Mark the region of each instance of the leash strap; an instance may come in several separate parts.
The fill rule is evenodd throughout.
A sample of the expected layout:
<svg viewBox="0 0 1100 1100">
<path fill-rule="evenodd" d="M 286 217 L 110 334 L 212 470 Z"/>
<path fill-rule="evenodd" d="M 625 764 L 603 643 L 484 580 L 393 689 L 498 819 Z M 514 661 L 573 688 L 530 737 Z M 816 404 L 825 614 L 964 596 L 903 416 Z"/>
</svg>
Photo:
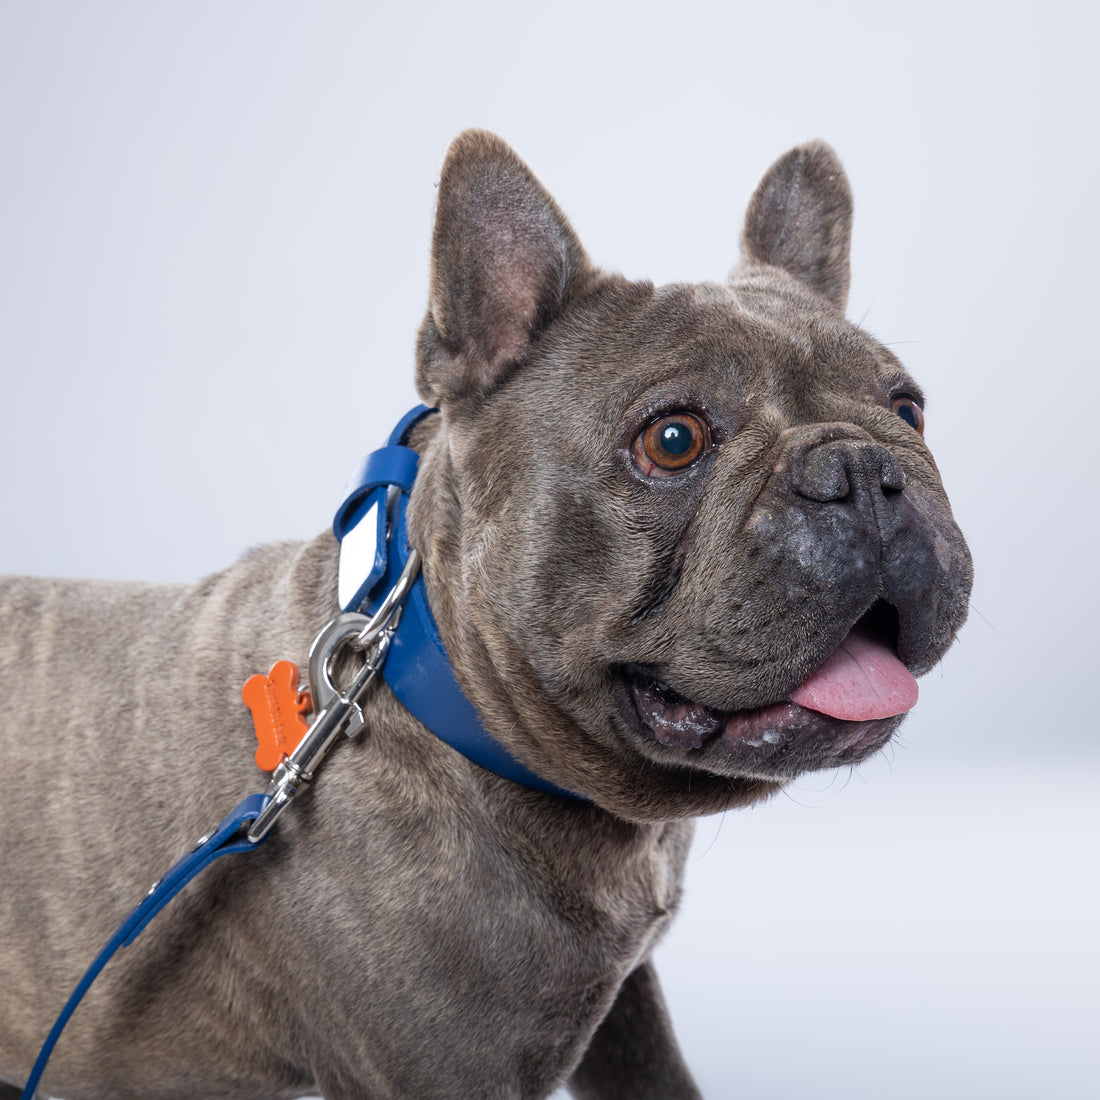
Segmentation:
<svg viewBox="0 0 1100 1100">
<path fill-rule="evenodd" d="M 263 794 L 254 794 L 244 799 L 220 824 L 214 833 L 202 838 L 193 850 L 177 862 L 150 890 L 143 900 L 122 923 L 87 970 L 58 1017 L 40 1052 L 22 1094 L 21 1100 L 34 1100 L 36 1088 L 55 1045 L 69 1019 L 100 972 L 119 948 L 129 946 L 160 910 L 213 861 L 225 855 L 253 850 L 266 840 L 250 841 L 243 831 L 245 826 L 258 816 L 267 801 Z"/>
</svg>

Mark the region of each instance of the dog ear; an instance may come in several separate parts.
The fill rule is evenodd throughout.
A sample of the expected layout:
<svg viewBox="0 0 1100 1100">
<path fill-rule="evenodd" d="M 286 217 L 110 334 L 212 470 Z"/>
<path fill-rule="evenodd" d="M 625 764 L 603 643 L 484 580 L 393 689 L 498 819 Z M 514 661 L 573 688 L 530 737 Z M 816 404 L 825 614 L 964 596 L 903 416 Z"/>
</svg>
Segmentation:
<svg viewBox="0 0 1100 1100">
<path fill-rule="evenodd" d="M 475 130 L 463 132 L 450 146 L 440 177 L 432 251 L 429 308 L 419 333 L 417 383 L 422 398 L 430 405 L 492 387 L 522 358 L 529 344 L 560 311 L 591 269 L 583 248 L 557 205 L 511 148 L 494 134 Z"/>
<path fill-rule="evenodd" d="M 846 305 L 850 278 L 849 255 L 852 219 L 852 195 L 847 178 L 835 152 L 823 141 L 815 141 L 796 147 L 779 159 L 764 175 L 749 204 L 741 242 L 742 266 L 764 263 L 780 267 L 827 298 L 843 311 Z"/>
</svg>

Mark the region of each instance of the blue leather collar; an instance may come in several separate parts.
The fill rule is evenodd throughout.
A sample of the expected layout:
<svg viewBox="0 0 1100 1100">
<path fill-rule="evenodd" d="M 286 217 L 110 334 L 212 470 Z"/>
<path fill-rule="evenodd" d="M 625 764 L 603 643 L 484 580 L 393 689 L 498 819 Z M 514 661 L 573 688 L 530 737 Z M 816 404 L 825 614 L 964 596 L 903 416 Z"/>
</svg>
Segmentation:
<svg viewBox="0 0 1100 1100">
<path fill-rule="evenodd" d="M 415 481 L 419 455 L 405 444 L 414 425 L 436 411 L 420 405 L 405 416 L 394 429 L 387 446 L 369 455 L 355 477 L 355 486 L 337 512 L 332 530 L 341 543 L 340 609 L 372 614 L 395 584 L 409 555 L 405 510 Z M 400 703 L 436 736 L 479 765 L 503 777 L 534 790 L 573 799 L 582 797 L 552 784 L 519 762 L 484 728 L 474 708 L 458 684 L 430 608 L 422 571 L 412 588 L 381 673 Z"/>
</svg>

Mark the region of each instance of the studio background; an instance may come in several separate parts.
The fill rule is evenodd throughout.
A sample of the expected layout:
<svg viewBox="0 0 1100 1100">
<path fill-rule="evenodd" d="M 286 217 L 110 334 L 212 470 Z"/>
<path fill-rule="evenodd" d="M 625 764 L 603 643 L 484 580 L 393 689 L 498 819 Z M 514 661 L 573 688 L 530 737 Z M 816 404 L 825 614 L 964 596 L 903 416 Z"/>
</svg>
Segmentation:
<svg viewBox="0 0 1100 1100">
<path fill-rule="evenodd" d="M 45 2 L 0 2 L 0 571 L 191 582 L 267 540 L 311 537 L 329 523 L 348 474 L 412 403 L 412 341 L 425 305 L 434 186 L 447 142 L 468 125 L 492 128 L 512 144 L 560 202 L 596 263 L 657 282 L 723 278 L 736 261 L 742 210 L 762 170 L 794 143 L 822 136 L 838 150 L 852 181 L 856 211 L 849 316 L 892 347 L 929 394 L 927 435 L 976 561 L 971 618 L 953 651 L 921 684 L 922 699 L 894 747 L 854 773 L 813 775 L 767 805 L 700 822 L 682 913 L 657 958 L 678 1035 L 707 1098 L 1091 1098 L 1099 1094 L 1097 720 L 1088 693 L 1097 680 L 1094 398 L 1098 230 L 1096 8 L 1077 3 L 696 3 L 471 3 Z"/>
</svg>

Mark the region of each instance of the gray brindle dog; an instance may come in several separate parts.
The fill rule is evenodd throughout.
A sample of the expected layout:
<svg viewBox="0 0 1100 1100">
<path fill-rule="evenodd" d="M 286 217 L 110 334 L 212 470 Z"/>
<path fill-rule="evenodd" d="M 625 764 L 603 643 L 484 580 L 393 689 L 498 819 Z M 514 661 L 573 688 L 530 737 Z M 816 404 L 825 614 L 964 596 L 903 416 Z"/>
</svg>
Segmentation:
<svg viewBox="0 0 1100 1100">
<path fill-rule="evenodd" d="M 698 1096 L 675 1042 L 650 956 L 678 906 L 693 817 L 760 802 L 801 772 L 856 763 L 886 744 L 915 700 L 913 679 L 940 662 L 966 616 L 971 560 L 923 438 L 922 394 L 892 353 L 845 319 L 852 199 L 832 149 L 816 141 L 790 151 L 767 172 L 748 206 L 739 265 L 729 283 L 656 287 L 595 269 L 556 204 L 507 145 L 485 132 L 466 132 L 450 148 L 439 187 L 428 310 L 419 335 L 416 386 L 435 414 L 415 430 L 421 468 L 408 509 L 409 542 L 421 552 L 430 604 L 459 682 L 489 731 L 522 765 L 581 799 L 536 792 L 477 766 L 418 724 L 379 678 L 369 690 L 362 733 L 341 743 L 262 849 L 214 865 L 105 969 L 60 1041 L 42 1087 L 64 1098 L 415 1098 L 544 1097 L 565 1083 L 577 1098 L 681 1098 Z M 283 657 L 304 663 L 311 640 L 336 611 L 338 544 L 330 532 L 309 543 L 266 546 L 192 588 L 11 578 L 0 586 L 3 758 L 9 779 L 0 810 L 0 1080 L 0 1098 L 14 1098 L 57 1011 L 99 946 L 154 879 L 247 792 L 263 789 L 241 683 Z"/>
</svg>

